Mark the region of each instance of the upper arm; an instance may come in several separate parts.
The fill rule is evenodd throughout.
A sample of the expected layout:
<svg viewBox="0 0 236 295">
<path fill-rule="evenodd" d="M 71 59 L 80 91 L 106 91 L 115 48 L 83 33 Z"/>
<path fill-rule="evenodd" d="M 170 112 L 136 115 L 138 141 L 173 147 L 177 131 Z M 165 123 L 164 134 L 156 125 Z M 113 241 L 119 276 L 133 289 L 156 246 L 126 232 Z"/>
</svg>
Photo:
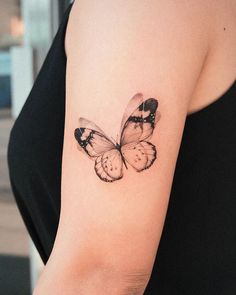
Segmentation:
<svg viewBox="0 0 236 295">
<path fill-rule="evenodd" d="M 150 274 L 163 227 L 174 171 L 189 102 L 202 68 L 207 51 L 207 35 L 198 21 L 199 10 L 192 8 L 182 1 L 121 1 L 81 1 L 75 2 L 69 21 L 66 38 L 67 64 L 66 91 L 66 111 L 63 156 L 61 208 L 60 222 L 56 240 L 51 259 L 51 263 L 64 265 L 64 269 L 71 269 L 70 274 L 75 273 L 82 276 L 94 269 L 108 270 L 107 275 L 116 274 L 117 281 L 134 274 Z M 112 182 L 105 182 L 98 177 L 94 169 L 95 162 L 78 149 L 78 143 L 74 136 L 74 131 L 78 126 L 78 119 L 83 116 L 98 125 L 108 137 L 115 138 L 120 131 L 120 124 L 127 103 L 138 92 L 143 93 L 144 99 L 153 98 L 158 99 L 158 110 L 161 116 L 149 141 L 156 147 L 156 158 L 151 167 L 139 173 L 128 164 L 128 170 L 123 166 L 123 178 Z"/>
</svg>

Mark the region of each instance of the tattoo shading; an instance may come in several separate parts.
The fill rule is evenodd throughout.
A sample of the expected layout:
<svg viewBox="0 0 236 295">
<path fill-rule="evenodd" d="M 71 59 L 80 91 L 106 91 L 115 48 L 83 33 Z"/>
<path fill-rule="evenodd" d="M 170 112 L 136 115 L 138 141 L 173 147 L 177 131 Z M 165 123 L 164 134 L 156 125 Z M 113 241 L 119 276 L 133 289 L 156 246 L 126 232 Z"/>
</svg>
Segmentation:
<svg viewBox="0 0 236 295">
<path fill-rule="evenodd" d="M 154 98 L 143 99 L 143 93 L 136 93 L 131 99 L 126 109 L 122 119 L 120 133 L 116 143 L 113 140 L 108 138 L 100 128 L 92 122 L 84 118 L 79 118 L 79 125 L 74 132 L 75 139 L 77 140 L 79 150 L 85 153 L 90 159 L 95 160 L 95 172 L 102 181 L 111 182 L 121 179 L 123 176 L 123 164 L 127 170 L 129 165 L 132 166 L 138 173 L 150 167 L 156 159 L 157 153 L 155 145 L 148 141 L 152 135 L 157 122 L 160 118 L 160 114 L 157 110 L 158 106 L 158 101 Z"/>
</svg>

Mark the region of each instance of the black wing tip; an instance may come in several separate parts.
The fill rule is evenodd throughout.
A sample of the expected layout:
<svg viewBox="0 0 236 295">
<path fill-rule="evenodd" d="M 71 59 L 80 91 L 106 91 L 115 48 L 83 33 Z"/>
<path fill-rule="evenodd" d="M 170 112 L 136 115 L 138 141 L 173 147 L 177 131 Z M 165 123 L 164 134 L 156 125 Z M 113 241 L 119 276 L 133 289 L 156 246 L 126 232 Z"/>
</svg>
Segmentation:
<svg viewBox="0 0 236 295">
<path fill-rule="evenodd" d="M 152 109 L 155 109 L 155 111 L 158 107 L 158 103 L 159 104 L 157 99 L 155 98 L 148 98 L 145 102 L 145 103 L 147 106 L 148 107 Z"/>
<path fill-rule="evenodd" d="M 158 107 L 158 100 L 155 98 L 149 98 L 145 100 L 144 100 L 142 104 L 139 105 L 139 110 L 141 111 L 145 110 L 143 111 L 151 111 L 151 113 L 155 113 Z"/>
<path fill-rule="evenodd" d="M 76 128 L 74 131 L 74 136 L 77 141 L 79 141 L 80 136 L 79 136 L 78 132 L 79 134 L 79 128 Z"/>
<path fill-rule="evenodd" d="M 159 103 L 157 102 L 159 101 L 155 98 L 153 97 L 148 98 L 146 101 L 155 102 Z"/>
<path fill-rule="evenodd" d="M 76 139 L 80 138 L 85 129 L 86 128 L 76 128 L 74 131 L 74 135 Z"/>
</svg>

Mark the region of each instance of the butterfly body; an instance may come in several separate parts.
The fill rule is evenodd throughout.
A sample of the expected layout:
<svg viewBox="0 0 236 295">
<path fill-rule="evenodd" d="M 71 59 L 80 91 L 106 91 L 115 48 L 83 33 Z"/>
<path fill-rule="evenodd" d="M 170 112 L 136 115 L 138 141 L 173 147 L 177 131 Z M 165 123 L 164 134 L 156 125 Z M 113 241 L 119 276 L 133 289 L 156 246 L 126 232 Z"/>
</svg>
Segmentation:
<svg viewBox="0 0 236 295">
<path fill-rule="evenodd" d="M 126 163 L 125 159 L 122 153 L 121 146 L 120 144 L 116 142 L 115 147 L 116 145 L 116 149 L 120 152 L 121 158 L 123 162 L 124 166 L 125 164 L 126 169 L 128 169 L 128 167 Z"/>
<path fill-rule="evenodd" d="M 104 132 L 96 125 L 92 122 L 86 119 L 82 118 L 79 119 L 79 128 L 76 128 L 74 135 L 79 145 L 79 149 L 87 154 L 88 158 L 95 160 L 95 171 L 101 180 L 108 182 L 112 182 L 122 178 L 123 176 L 123 163 L 127 170 L 128 168 L 128 164 L 134 168 L 138 173 L 148 168 L 155 162 L 157 153 L 155 145 L 146 140 L 151 138 L 156 123 L 160 117 L 160 113 L 157 112 L 158 102 L 155 98 L 149 98 L 144 101 L 142 93 L 137 93 L 130 101 L 122 119 L 120 137 L 116 142 L 114 142 L 106 136 Z"/>
</svg>

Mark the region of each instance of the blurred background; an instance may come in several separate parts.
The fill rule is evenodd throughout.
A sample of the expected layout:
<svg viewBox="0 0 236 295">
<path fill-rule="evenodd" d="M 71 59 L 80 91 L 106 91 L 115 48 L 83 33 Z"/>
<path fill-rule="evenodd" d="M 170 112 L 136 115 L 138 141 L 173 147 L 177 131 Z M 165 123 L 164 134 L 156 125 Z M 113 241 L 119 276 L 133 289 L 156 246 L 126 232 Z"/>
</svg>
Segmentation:
<svg viewBox="0 0 236 295">
<path fill-rule="evenodd" d="M 32 294 L 32 290 L 43 267 L 42 263 L 29 237 L 17 208 L 10 188 L 6 157 L 9 134 L 12 125 L 23 105 L 33 84 L 35 78 L 43 62 L 57 30 L 65 10 L 72 1 L 68 0 L 0 0 L 0 294 L 5 295 L 27 295 Z"/>
</svg>

